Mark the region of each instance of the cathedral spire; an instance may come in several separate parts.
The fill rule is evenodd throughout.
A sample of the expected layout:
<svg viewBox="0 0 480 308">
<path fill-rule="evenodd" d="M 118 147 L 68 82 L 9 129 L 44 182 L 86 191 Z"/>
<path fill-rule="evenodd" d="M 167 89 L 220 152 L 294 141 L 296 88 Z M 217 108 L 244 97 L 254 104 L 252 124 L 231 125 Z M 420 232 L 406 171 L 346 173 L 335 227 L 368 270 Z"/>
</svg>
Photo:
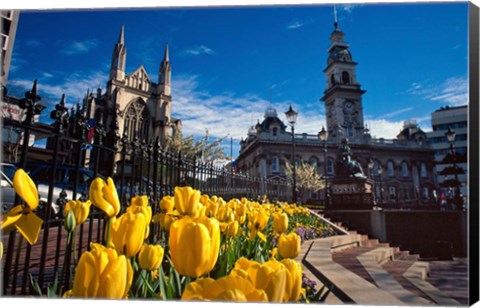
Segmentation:
<svg viewBox="0 0 480 308">
<path fill-rule="evenodd" d="M 163 62 L 169 62 L 169 53 L 168 42 L 165 47 L 164 58 L 163 57 Z"/>
<path fill-rule="evenodd" d="M 116 44 L 123 45 L 124 45 L 124 26 L 122 23 L 121 30 L 119 36 L 118 43 Z"/>
<path fill-rule="evenodd" d="M 110 80 L 116 80 L 123 81 L 125 77 L 126 50 L 126 47 L 124 43 L 124 27 L 122 24 L 120 31 L 119 37 L 117 42 L 115 45 L 112 55 L 112 59 L 110 75 Z"/>
<path fill-rule="evenodd" d="M 170 92 L 171 78 L 171 65 L 169 59 L 169 51 L 168 44 L 166 44 L 165 49 L 163 60 L 161 62 L 159 70 L 159 76 L 158 89 L 159 93 L 162 93 L 166 95 L 170 95 L 171 91 Z"/>
</svg>

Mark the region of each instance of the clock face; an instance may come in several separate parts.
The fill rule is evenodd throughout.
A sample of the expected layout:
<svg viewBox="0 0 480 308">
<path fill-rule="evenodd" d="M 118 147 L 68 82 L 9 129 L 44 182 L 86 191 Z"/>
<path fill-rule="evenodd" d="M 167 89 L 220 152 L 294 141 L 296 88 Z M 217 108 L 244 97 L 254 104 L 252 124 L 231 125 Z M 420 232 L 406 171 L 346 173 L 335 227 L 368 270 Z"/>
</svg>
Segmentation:
<svg viewBox="0 0 480 308">
<path fill-rule="evenodd" d="M 354 111 L 354 106 L 353 102 L 349 102 L 351 101 L 347 102 L 346 102 L 344 106 L 344 112 L 347 113 L 352 114 Z"/>
</svg>

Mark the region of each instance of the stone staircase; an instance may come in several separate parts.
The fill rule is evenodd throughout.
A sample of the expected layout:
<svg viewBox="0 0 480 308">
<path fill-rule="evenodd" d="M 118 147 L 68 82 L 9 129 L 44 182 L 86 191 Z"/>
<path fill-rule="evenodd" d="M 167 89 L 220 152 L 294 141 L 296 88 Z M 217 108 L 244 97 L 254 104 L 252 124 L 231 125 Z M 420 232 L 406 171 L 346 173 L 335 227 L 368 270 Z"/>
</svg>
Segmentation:
<svg viewBox="0 0 480 308">
<path fill-rule="evenodd" d="M 468 280 L 468 271 L 465 265 L 466 260 L 454 260 L 459 264 L 444 263 L 430 267 L 431 262 L 421 261 L 419 255 L 411 254 L 407 251 L 402 251 L 397 247 L 392 247 L 387 243 L 381 243 L 376 239 L 370 239 L 366 236 L 353 231 L 346 230 L 339 224 L 334 224 L 319 215 L 319 217 L 333 226 L 340 235 L 327 238 L 311 240 L 302 243 L 302 250 L 297 260 L 301 262 L 306 276 L 315 281 L 320 288 L 323 284 L 332 290 L 326 300 L 326 304 L 347 304 L 397 306 L 468 306 L 468 283 L 458 284 L 458 279 Z M 456 273 L 455 282 L 445 283 L 450 275 L 447 269 Z M 432 275 L 432 269 L 444 276 L 439 279 L 438 275 Z M 460 267 L 464 273 L 458 273 Z M 436 277 L 433 281 L 430 276 Z"/>
</svg>

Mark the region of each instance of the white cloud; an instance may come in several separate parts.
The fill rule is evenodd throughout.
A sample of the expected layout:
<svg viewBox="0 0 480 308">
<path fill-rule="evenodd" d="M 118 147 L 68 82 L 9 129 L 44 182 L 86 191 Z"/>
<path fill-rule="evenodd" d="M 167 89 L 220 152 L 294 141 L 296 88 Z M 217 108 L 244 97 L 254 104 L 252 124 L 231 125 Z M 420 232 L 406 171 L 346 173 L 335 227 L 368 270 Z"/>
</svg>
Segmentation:
<svg viewBox="0 0 480 308">
<path fill-rule="evenodd" d="M 419 83 L 412 83 L 410 88 L 404 93 L 420 96 L 431 101 L 454 106 L 469 104 L 468 79 L 463 77 L 451 77 L 438 84 L 433 84 L 429 82 Z"/>
<path fill-rule="evenodd" d="M 370 130 L 371 137 L 377 138 L 394 139 L 400 132 L 403 127 L 403 121 L 389 121 L 385 119 L 376 119 L 368 121 L 368 126 Z"/>
<path fill-rule="evenodd" d="M 287 29 L 296 29 L 301 27 L 305 24 L 298 22 L 300 21 L 296 21 L 292 23 L 288 25 L 287 24 Z"/>
<path fill-rule="evenodd" d="M 213 137 L 224 137 L 228 135 L 238 142 L 242 138 L 246 138 L 249 127 L 263 121 L 265 111 L 269 106 L 276 109 L 280 120 L 287 124 L 284 113 L 291 103 L 299 113 L 295 130 L 299 133 L 317 134 L 324 122 L 324 117 L 319 112 L 297 109 L 304 105 L 289 101 L 272 102 L 257 95 L 247 94 L 238 96 L 234 93 L 223 93 L 216 95 L 201 89 L 196 76 L 188 76 L 184 75 L 173 79 L 172 84 L 172 94 L 173 98 L 172 115 L 182 120 L 183 132 L 184 136 L 194 135 L 203 136 L 206 128 Z"/>
<path fill-rule="evenodd" d="M 215 51 L 208 47 L 203 45 L 199 46 L 197 46 L 195 47 L 184 51 L 185 54 L 194 55 L 207 54 L 211 55 L 215 53 Z"/>
<path fill-rule="evenodd" d="M 52 107 L 60 101 L 62 94 L 66 94 L 67 105 L 75 104 L 84 97 L 88 89 L 92 90 L 100 85 L 105 85 L 108 77 L 102 70 L 97 72 L 81 73 L 74 73 L 64 79 L 62 83 L 58 84 L 52 83 L 52 81 L 46 81 L 51 78 L 47 76 L 38 79 L 38 94 L 42 97 L 42 101 L 47 104 L 47 107 Z M 31 89 L 34 81 L 28 80 L 12 80 L 8 82 L 15 86 L 21 87 L 27 90 Z"/>
<path fill-rule="evenodd" d="M 73 41 L 63 42 L 63 48 L 60 52 L 66 55 L 73 55 L 77 54 L 86 53 L 92 49 L 96 48 L 98 45 L 98 41 L 95 39 L 89 39 L 91 40 L 79 41 Z"/>
<path fill-rule="evenodd" d="M 400 114 L 402 114 L 410 111 L 413 110 L 413 107 L 409 107 L 401 109 L 400 109 L 383 115 L 382 118 L 391 118 Z"/>
</svg>

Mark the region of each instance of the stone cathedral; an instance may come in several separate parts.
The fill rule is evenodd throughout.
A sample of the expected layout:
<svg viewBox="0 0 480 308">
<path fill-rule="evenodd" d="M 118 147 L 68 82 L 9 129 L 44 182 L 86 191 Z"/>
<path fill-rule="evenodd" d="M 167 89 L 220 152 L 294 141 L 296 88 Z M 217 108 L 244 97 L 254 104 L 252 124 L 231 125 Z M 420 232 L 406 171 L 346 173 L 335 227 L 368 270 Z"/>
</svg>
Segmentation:
<svg viewBox="0 0 480 308">
<path fill-rule="evenodd" d="M 110 72 L 105 92 L 103 94 L 101 89 L 97 89 L 96 95 L 91 94 L 87 100 L 86 113 L 87 118 L 94 119 L 96 123 L 102 121 L 108 131 L 112 130 L 115 124 L 115 119 L 118 123 L 118 130 L 121 136 L 125 134 L 130 141 L 136 137 L 140 140 L 150 141 L 158 138 L 162 139 L 177 133 L 181 133 L 181 121 L 171 117 L 172 98 L 171 93 L 171 66 L 169 55 L 168 45 L 166 45 L 162 61 L 160 62 L 157 82 L 153 81 L 141 64 L 135 71 L 129 74 L 125 70 L 127 57 L 127 53 L 124 35 L 124 29 L 122 25 L 118 40 L 113 49 Z"/>
</svg>

